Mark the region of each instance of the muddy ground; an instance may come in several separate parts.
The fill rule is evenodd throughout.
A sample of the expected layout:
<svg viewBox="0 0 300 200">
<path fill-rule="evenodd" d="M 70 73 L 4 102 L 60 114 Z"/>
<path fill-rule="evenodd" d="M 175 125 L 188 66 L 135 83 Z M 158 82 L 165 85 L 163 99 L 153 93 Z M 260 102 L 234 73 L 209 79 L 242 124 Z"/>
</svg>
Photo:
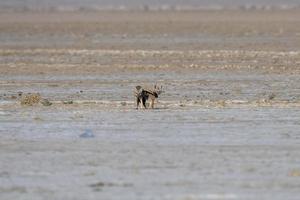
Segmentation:
<svg viewBox="0 0 300 200">
<path fill-rule="evenodd" d="M 300 46 L 300 15 L 298 10 L 280 11 L 225 11 L 165 11 L 135 12 L 119 11 L 106 11 L 94 13 L 0 13 L 0 199 L 129 199 L 180 199 L 298 199 L 300 194 Z M 163 86 L 164 90 L 153 110 L 135 110 L 133 88 L 137 85 L 151 85 L 156 83 Z M 22 96 L 28 93 L 38 93 L 53 104 L 48 106 L 37 104 L 31 106 L 21 105 Z"/>
</svg>

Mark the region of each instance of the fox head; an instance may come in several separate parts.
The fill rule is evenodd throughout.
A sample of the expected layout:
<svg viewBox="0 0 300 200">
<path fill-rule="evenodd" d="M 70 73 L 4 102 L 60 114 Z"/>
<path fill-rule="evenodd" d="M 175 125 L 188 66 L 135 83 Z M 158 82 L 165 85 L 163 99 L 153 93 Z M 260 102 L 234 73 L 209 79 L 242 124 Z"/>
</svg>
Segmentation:
<svg viewBox="0 0 300 200">
<path fill-rule="evenodd" d="M 159 94 L 163 93 L 163 86 L 161 86 L 163 85 L 159 86 L 155 84 L 154 86 L 154 90 L 153 90 L 157 95 L 161 95 Z"/>
</svg>

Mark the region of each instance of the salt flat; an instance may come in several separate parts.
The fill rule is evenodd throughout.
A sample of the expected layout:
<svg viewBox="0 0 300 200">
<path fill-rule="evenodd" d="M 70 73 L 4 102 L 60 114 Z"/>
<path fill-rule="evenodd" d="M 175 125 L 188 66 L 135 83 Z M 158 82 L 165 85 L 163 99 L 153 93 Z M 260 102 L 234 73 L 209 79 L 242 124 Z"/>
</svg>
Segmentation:
<svg viewBox="0 0 300 200">
<path fill-rule="evenodd" d="M 299 11 L 254 11 L 244 12 L 236 11 L 170 12 L 135 12 L 117 11 L 93 13 L 1 13 L 0 30 L 0 198 L 5 199 L 190 199 L 298 199 L 300 183 L 299 151 L 300 147 L 300 94 Z M 137 84 L 152 85 L 156 83 L 163 86 L 164 92 L 159 98 L 155 109 L 135 110 L 133 90 Z M 30 106 L 20 105 L 20 93 L 38 93 L 53 103 L 49 107 L 38 104 Z M 90 134 L 86 137 L 81 136 L 86 132 Z"/>
</svg>

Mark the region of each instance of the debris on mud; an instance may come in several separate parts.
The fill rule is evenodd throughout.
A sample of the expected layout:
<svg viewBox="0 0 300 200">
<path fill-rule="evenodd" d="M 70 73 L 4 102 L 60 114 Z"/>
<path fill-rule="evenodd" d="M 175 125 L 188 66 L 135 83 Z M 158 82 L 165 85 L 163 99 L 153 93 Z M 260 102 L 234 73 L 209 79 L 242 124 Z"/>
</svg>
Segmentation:
<svg viewBox="0 0 300 200">
<path fill-rule="evenodd" d="M 36 121 L 43 121 L 43 119 L 42 118 L 37 116 L 37 117 L 32 118 Z"/>
<path fill-rule="evenodd" d="M 32 93 L 30 93 L 25 95 L 21 94 L 21 98 L 20 101 L 21 105 L 27 105 L 31 106 L 39 104 L 39 103 L 45 106 L 50 106 L 53 104 L 47 99 L 42 98 L 40 94 L 38 93 L 30 94 Z"/>
<path fill-rule="evenodd" d="M 134 185 L 131 183 L 114 183 L 108 182 L 110 183 L 106 183 L 99 181 L 101 182 L 93 183 L 95 184 L 90 184 L 89 187 L 93 188 L 94 191 L 102 191 L 100 190 L 104 187 L 131 187 Z"/>
<path fill-rule="evenodd" d="M 96 183 L 88 185 L 93 188 L 102 187 L 106 186 L 105 185 L 105 183 L 103 182 L 98 182 Z"/>
<path fill-rule="evenodd" d="M 219 107 L 225 107 L 226 105 L 226 101 L 224 100 L 220 100 L 216 102 L 216 106 Z"/>
<path fill-rule="evenodd" d="M 13 99 L 17 99 L 18 98 L 14 95 L 10 95 L 12 96 L 9 98 Z"/>
<path fill-rule="evenodd" d="M 59 85 L 57 84 L 48 84 L 49 87 L 59 87 Z"/>
<path fill-rule="evenodd" d="M 28 105 L 33 106 L 31 105 L 37 104 L 41 101 L 41 97 L 39 93 L 35 93 L 37 94 L 32 94 L 22 95 L 20 102 L 21 102 L 21 105 Z"/>
<path fill-rule="evenodd" d="M 295 170 L 297 169 L 293 170 L 289 173 L 289 176 L 294 177 L 300 177 L 300 170 Z"/>
</svg>

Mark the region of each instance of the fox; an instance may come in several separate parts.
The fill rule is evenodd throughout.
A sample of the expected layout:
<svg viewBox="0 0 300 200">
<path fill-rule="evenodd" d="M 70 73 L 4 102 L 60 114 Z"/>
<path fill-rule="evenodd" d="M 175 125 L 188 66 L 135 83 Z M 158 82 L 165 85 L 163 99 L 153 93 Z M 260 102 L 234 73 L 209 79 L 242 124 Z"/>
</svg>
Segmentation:
<svg viewBox="0 0 300 200">
<path fill-rule="evenodd" d="M 156 98 L 163 92 L 162 87 L 162 86 L 159 87 L 156 85 L 155 84 L 153 89 L 151 89 L 143 88 L 143 87 L 139 85 L 135 87 L 134 96 L 135 94 L 136 104 L 136 109 L 140 108 L 139 107 L 139 104 L 142 103 L 142 106 L 146 109 L 147 109 L 146 102 L 148 100 L 150 100 L 149 107 L 152 109 L 154 109 L 154 103 Z"/>
</svg>

